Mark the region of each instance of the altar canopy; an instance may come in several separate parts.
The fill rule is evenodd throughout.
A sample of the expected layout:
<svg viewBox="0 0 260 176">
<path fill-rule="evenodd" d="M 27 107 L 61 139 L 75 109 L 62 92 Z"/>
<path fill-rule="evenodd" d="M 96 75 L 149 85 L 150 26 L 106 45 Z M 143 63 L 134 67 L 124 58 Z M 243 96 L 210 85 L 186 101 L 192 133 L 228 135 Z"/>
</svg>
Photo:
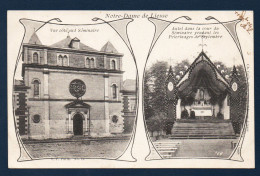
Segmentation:
<svg viewBox="0 0 260 176">
<path fill-rule="evenodd" d="M 191 105 L 194 101 L 205 100 L 205 102 L 208 102 L 213 105 L 217 103 L 221 103 L 225 98 L 229 91 L 229 85 L 225 79 L 215 66 L 209 59 L 203 51 L 190 67 L 187 71 L 183 78 L 179 81 L 178 90 L 178 95 L 182 101 L 182 105 Z"/>
</svg>

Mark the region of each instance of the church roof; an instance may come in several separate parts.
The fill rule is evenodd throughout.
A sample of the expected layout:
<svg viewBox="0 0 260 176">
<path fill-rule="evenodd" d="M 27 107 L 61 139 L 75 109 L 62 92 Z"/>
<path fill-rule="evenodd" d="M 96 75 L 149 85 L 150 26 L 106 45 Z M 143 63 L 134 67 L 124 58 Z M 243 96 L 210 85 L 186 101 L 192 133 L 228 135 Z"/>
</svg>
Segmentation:
<svg viewBox="0 0 260 176">
<path fill-rule="evenodd" d="M 122 91 L 133 92 L 137 91 L 136 90 L 136 80 L 132 79 L 127 79 L 123 82 L 123 86 Z"/>
<path fill-rule="evenodd" d="M 101 52 L 111 53 L 118 54 L 118 52 L 110 41 L 109 41 L 101 48 Z"/>
<path fill-rule="evenodd" d="M 34 32 L 31 37 L 28 43 L 31 44 L 33 44 L 42 45 L 42 44 L 39 38 L 36 33 L 37 32 Z"/>
<path fill-rule="evenodd" d="M 70 36 L 67 36 L 66 38 L 58 42 L 51 45 L 51 47 L 62 48 L 71 48 L 71 44 L 70 46 L 72 40 L 74 41 L 78 41 L 79 43 L 79 50 L 84 50 L 89 51 L 96 52 L 98 51 L 80 42 L 80 40 L 76 37 L 72 39 Z"/>
</svg>

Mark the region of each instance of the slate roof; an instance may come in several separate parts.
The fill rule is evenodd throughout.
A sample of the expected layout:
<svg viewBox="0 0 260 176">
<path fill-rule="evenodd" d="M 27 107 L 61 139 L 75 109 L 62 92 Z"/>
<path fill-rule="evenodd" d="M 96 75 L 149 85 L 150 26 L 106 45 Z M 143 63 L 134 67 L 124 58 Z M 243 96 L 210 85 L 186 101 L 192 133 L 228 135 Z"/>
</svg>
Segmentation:
<svg viewBox="0 0 260 176">
<path fill-rule="evenodd" d="M 120 52 L 118 52 L 110 41 L 109 41 L 101 48 L 101 52 L 112 53 L 118 54 Z"/>
<path fill-rule="evenodd" d="M 42 44 L 39 38 L 36 33 L 37 32 L 34 32 L 31 37 L 28 43 L 31 44 L 33 44 L 42 45 Z"/>
<path fill-rule="evenodd" d="M 14 85 L 25 85 L 23 80 L 16 80 L 15 78 L 15 82 Z"/>
<path fill-rule="evenodd" d="M 80 40 L 77 38 L 76 37 L 72 39 L 70 36 L 67 36 L 66 38 L 58 42 L 53 44 L 52 46 L 51 44 L 51 47 L 62 48 L 71 48 L 70 45 L 70 44 L 72 40 L 77 41 L 79 42 L 79 50 L 84 50 L 89 51 L 96 52 L 98 51 L 80 42 Z"/>
<path fill-rule="evenodd" d="M 123 86 L 122 91 L 133 92 L 137 91 L 136 90 L 136 80 L 132 79 L 127 79 L 123 82 Z"/>
<path fill-rule="evenodd" d="M 31 87 L 25 86 L 25 85 L 23 80 L 15 80 L 13 87 L 14 85 L 14 91 L 25 91 Z"/>
</svg>

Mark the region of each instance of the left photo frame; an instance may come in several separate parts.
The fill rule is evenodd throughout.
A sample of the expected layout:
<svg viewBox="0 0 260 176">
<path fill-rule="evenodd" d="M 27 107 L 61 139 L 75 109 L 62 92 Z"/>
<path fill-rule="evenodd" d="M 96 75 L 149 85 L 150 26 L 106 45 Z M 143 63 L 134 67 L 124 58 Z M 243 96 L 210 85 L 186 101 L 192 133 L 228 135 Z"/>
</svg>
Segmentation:
<svg viewBox="0 0 260 176">
<path fill-rule="evenodd" d="M 52 159 L 101 159 L 135 161 L 131 153 L 135 131 L 137 108 L 137 73 L 134 56 L 127 35 L 127 26 L 133 19 L 120 19 L 112 21 L 107 21 L 97 18 L 97 13 L 92 12 L 66 14 L 59 13 L 56 18 L 54 12 L 43 12 L 47 15 L 43 17 L 37 12 L 17 12 L 8 11 L 8 20 L 8 68 L 13 70 L 13 75 L 8 74 L 9 86 L 9 100 L 11 100 L 12 112 L 8 117 L 9 125 L 9 147 L 15 150 L 12 154 L 20 162 L 35 160 Z"/>
</svg>

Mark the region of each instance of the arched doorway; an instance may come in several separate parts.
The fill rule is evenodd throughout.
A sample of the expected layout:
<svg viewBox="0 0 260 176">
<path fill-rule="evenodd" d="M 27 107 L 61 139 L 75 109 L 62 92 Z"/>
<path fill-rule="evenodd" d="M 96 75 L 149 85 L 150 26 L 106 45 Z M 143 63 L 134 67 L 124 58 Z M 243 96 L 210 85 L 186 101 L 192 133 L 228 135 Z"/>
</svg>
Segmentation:
<svg viewBox="0 0 260 176">
<path fill-rule="evenodd" d="M 73 131 L 74 135 L 83 135 L 83 118 L 82 114 L 78 113 L 74 115 L 73 120 Z"/>
</svg>

